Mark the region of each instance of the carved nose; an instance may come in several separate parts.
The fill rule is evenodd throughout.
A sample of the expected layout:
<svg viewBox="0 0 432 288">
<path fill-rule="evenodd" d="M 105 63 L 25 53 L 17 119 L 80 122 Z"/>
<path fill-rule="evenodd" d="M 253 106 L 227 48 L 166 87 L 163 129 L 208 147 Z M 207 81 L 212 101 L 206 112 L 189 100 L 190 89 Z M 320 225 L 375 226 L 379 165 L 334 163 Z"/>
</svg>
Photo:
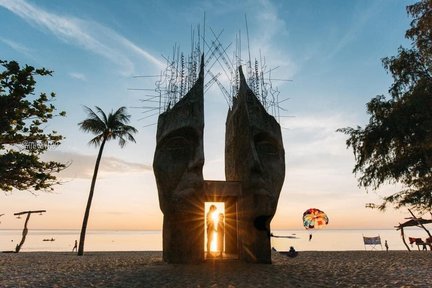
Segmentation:
<svg viewBox="0 0 432 288">
<path fill-rule="evenodd" d="M 258 154 L 255 148 L 256 147 L 252 147 L 251 156 L 251 171 L 259 173 L 263 172 L 263 171 L 260 159 Z"/>
<path fill-rule="evenodd" d="M 201 171 L 204 164 L 204 157 L 196 157 L 190 161 L 188 165 L 188 170 L 194 170 L 201 169 Z"/>
<path fill-rule="evenodd" d="M 189 171 L 198 169 L 201 171 L 204 164 L 204 159 L 203 146 L 201 145 L 200 144 L 197 148 L 196 152 L 194 155 L 194 156 L 188 164 L 188 169 Z"/>
</svg>

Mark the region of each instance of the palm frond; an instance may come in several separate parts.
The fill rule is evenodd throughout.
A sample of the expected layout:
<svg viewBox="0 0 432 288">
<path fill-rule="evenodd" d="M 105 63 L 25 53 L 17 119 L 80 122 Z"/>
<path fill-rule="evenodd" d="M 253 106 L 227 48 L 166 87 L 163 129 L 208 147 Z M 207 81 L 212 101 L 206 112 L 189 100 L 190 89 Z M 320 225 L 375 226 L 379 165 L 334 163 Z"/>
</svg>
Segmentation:
<svg viewBox="0 0 432 288">
<path fill-rule="evenodd" d="M 115 119 L 120 122 L 125 123 L 123 124 L 129 123 L 130 119 L 130 114 L 129 116 L 126 112 L 126 107 L 124 106 L 122 107 L 121 107 L 115 112 L 113 114 L 114 119 Z"/>
<path fill-rule="evenodd" d="M 87 112 L 89 119 L 93 119 L 98 120 L 102 122 L 104 122 L 92 109 L 86 106 L 84 106 L 84 110 Z"/>
<path fill-rule="evenodd" d="M 101 114 L 103 118 L 103 122 L 106 123 L 108 122 L 106 114 L 104 112 L 100 107 L 96 106 L 94 107 L 98 110 L 99 114 Z"/>
<path fill-rule="evenodd" d="M 86 106 L 84 106 L 85 109 L 88 115 L 88 118 L 78 124 L 79 125 L 81 130 L 85 132 L 90 132 L 97 135 L 103 133 L 106 129 L 106 122 L 103 121 L 93 110 Z"/>
<path fill-rule="evenodd" d="M 131 126 L 122 124 L 123 125 L 119 125 L 115 131 L 114 130 L 111 137 L 114 139 L 120 138 L 119 139 L 119 145 L 123 148 L 126 143 L 126 141 L 130 141 L 135 143 L 136 141 L 132 134 L 138 132 L 138 130 Z"/>
<path fill-rule="evenodd" d="M 106 124 L 95 119 L 87 119 L 79 123 L 80 127 L 80 129 L 84 131 L 85 132 L 89 132 L 98 135 L 98 134 L 102 134 L 106 129 Z"/>
<path fill-rule="evenodd" d="M 89 141 L 89 144 L 92 145 L 96 146 L 96 147 L 100 145 L 102 142 L 104 138 L 104 136 L 105 135 L 102 134 L 98 135 Z"/>
<path fill-rule="evenodd" d="M 124 147 L 127 141 L 136 142 L 132 134 L 137 133 L 137 129 L 129 125 L 125 125 L 130 122 L 130 115 L 127 114 L 125 106 L 121 107 L 114 112 L 110 112 L 107 116 L 100 107 L 96 106 L 97 114 L 91 109 L 85 106 L 86 111 L 89 117 L 83 121 L 79 123 L 81 130 L 92 133 L 97 135 L 88 143 L 97 146 L 101 144 L 103 140 L 118 139 L 120 147 Z"/>
</svg>

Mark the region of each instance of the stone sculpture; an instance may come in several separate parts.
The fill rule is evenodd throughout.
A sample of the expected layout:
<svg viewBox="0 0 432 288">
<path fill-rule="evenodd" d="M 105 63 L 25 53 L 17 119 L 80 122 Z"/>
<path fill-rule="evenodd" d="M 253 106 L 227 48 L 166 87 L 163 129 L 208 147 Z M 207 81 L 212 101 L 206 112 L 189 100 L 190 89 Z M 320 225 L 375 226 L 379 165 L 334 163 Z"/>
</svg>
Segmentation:
<svg viewBox="0 0 432 288">
<path fill-rule="evenodd" d="M 233 100 L 233 107 L 229 110 L 226 121 L 225 166 L 226 181 L 204 181 L 202 171 L 204 163 L 203 138 L 204 120 L 203 86 L 204 77 L 204 60 L 202 56 L 198 80 L 188 93 L 173 106 L 159 116 L 156 139 L 156 148 L 153 165 L 158 190 L 160 207 L 164 215 L 163 226 L 163 260 L 169 263 L 198 263 L 204 260 L 204 201 L 223 201 L 226 207 L 225 236 L 225 253 L 238 253 L 240 259 L 248 262 L 261 263 L 271 263 L 270 230 L 270 223 L 275 213 L 285 173 L 284 151 L 280 127 L 276 120 L 266 112 L 263 106 L 246 83 L 241 67 L 239 68 L 240 80 L 240 88 L 238 94 Z"/>
<path fill-rule="evenodd" d="M 240 87 L 237 97 L 234 97 L 233 106 L 228 113 L 226 122 L 225 157 L 225 173 L 227 181 L 240 181 L 242 185 L 242 193 L 238 200 L 239 209 L 238 216 L 239 226 L 238 236 L 240 240 L 239 247 L 240 258 L 248 262 L 265 263 L 271 263 L 270 230 L 270 223 L 276 211 L 279 195 L 283 184 L 285 173 L 285 157 L 280 126 L 273 116 L 269 115 L 247 84 L 241 68 L 239 66 L 240 82 Z"/>
<path fill-rule="evenodd" d="M 203 205 L 203 179 L 202 170 L 204 163 L 203 138 L 204 120 L 203 91 L 204 71 L 203 66 L 204 62 L 202 56 L 198 80 L 185 96 L 180 99 L 174 106 L 160 115 L 158 119 L 156 146 L 153 165 L 154 172 L 158 189 L 160 207 L 164 215 L 163 226 L 163 260 L 170 263 L 196 263 L 202 261 L 204 257 L 203 245 L 204 233 L 202 226 L 204 210 Z"/>
</svg>

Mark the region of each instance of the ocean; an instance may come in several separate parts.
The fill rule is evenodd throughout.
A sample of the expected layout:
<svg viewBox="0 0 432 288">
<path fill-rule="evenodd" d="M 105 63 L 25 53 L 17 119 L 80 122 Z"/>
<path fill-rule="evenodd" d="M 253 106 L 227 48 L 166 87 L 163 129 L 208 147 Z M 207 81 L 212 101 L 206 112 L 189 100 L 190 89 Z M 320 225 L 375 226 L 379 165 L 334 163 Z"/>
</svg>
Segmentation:
<svg viewBox="0 0 432 288">
<path fill-rule="evenodd" d="M 357 250 L 366 250 L 363 241 L 363 236 L 369 237 L 380 236 L 382 241 L 382 249 L 384 249 L 384 240 L 387 240 L 390 250 L 406 250 L 401 238 L 400 232 L 393 229 L 323 229 L 312 232 L 312 238 L 309 242 L 309 230 L 272 230 L 274 236 L 288 236 L 296 238 L 272 238 L 272 246 L 276 249 L 282 251 L 287 251 L 291 245 L 298 251 L 334 251 Z M 85 246 L 85 251 L 162 251 L 162 231 L 158 230 L 145 230 L 141 231 L 133 230 L 88 230 L 86 235 Z M 79 239 L 80 230 L 48 230 L 30 229 L 27 236 L 24 244 L 21 249 L 21 252 L 33 252 L 37 251 L 58 252 L 72 251 L 75 241 Z M 14 250 L 16 245 L 21 241 L 22 234 L 22 230 L 0 230 L 0 251 L 9 251 Z M 428 236 L 424 230 L 416 228 L 405 229 L 405 237 L 415 237 L 424 239 Z M 376 249 L 381 250 L 381 246 L 377 245 Z M 371 249 L 371 246 L 366 246 L 367 251 Z M 416 245 L 412 249 L 417 249 Z"/>
</svg>

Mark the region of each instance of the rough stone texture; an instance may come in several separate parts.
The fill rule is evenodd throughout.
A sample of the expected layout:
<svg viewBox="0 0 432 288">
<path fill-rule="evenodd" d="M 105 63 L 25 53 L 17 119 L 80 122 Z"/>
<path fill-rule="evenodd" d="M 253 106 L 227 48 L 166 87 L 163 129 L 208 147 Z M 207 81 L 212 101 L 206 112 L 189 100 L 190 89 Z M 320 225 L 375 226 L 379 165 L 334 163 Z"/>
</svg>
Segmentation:
<svg viewBox="0 0 432 288">
<path fill-rule="evenodd" d="M 271 263 L 270 230 L 270 223 L 276 211 L 279 195 L 284 181 L 285 169 L 284 151 L 280 126 L 273 116 L 269 115 L 247 84 L 244 77 L 241 67 L 239 67 L 240 77 L 240 87 L 238 95 L 234 99 L 233 107 L 228 113 L 226 123 L 225 172 L 227 181 L 240 181 L 242 185 L 242 195 L 238 200 L 238 209 L 239 229 L 238 233 L 240 249 L 240 258 L 248 262 L 263 263 Z"/>
<path fill-rule="evenodd" d="M 160 207 L 164 215 L 163 230 L 163 260 L 170 263 L 197 263 L 202 261 L 204 257 L 203 244 L 204 240 L 203 217 L 204 212 L 203 197 L 203 179 L 202 170 L 204 163 L 203 138 L 204 122 L 203 89 L 204 73 L 202 57 L 199 78 L 189 92 L 170 109 L 160 115 L 158 121 L 156 145 L 153 166 L 158 189 Z"/>
<path fill-rule="evenodd" d="M 285 174 L 284 152 L 280 127 L 276 120 L 267 112 L 247 85 L 240 66 L 240 88 L 232 108 L 228 113 L 226 124 L 225 170 L 227 181 L 204 181 L 202 173 L 204 162 L 203 140 L 204 120 L 203 85 L 204 71 L 202 58 L 199 79 L 186 95 L 170 109 L 159 116 L 157 131 L 157 143 L 153 164 L 158 190 L 160 207 L 164 215 L 163 230 L 163 260 L 169 263 L 198 263 L 204 261 L 204 202 L 225 202 L 225 217 L 225 253 L 238 254 L 240 259 L 248 262 L 261 263 L 271 263 L 270 230 L 270 223 L 275 213 Z"/>
</svg>

